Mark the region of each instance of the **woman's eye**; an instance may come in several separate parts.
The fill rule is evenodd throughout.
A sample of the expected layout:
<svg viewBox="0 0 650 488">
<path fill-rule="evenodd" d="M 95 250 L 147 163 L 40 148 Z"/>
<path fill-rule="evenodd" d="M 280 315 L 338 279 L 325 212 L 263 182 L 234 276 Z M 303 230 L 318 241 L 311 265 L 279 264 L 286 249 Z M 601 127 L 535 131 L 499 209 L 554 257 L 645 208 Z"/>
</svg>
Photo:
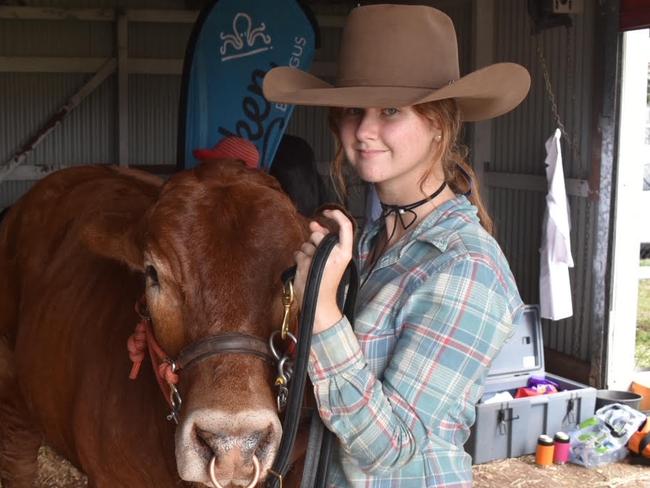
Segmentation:
<svg viewBox="0 0 650 488">
<path fill-rule="evenodd" d="M 157 273 L 156 269 L 153 266 L 149 265 L 145 267 L 145 276 L 148 282 L 151 286 L 159 286 L 159 282 Z"/>
<path fill-rule="evenodd" d="M 397 115 L 395 114 L 399 113 L 399 109 L 390 107 L 391 108 L 386 108 L 382 109 L 382 114 L 388 116 Z"/>
<path fill-rule="evenodd" d="M 361 115 L 363 109 L 359 108 L 351 107 L 349 108 L 344 108 L 343 111 L 344 116 L 356 116 Z"/>
</svg>

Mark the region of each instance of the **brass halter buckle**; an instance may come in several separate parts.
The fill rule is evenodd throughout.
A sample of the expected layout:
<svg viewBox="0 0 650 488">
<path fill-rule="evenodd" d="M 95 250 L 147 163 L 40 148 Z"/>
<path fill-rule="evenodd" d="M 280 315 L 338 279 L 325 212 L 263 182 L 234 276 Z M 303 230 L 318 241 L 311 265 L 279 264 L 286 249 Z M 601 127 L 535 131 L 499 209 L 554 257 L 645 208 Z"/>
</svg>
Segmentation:
<svg viewBox="0 0 650 488">
<path fill-rule="evenodd" d="M 274 331 L 271 335 L 269 342 L 270 349 L 277 363 L 278 369 L 278 374 L 275 380 L 275 385 L 277 389 L 277 406 L 278 412 L 282 412 L 286 405 L 288 397 L 288 385 L 291 378 L 292 368 L 292 362 L 286 351 L 287 349 L 282 353 L 276 349 L 275 340 L 279 332 L 282 341 L 290 340 L 294 347 L 297 343 L 296 337 L 289 331 L 289 327 L 291 308 L 295 298 L 292 280 L 285 280 L 283 287 L 283 292 L 282 299 L 284 310 L 282 323 L 280 331 Z"/>
<path fill-rule="evenodd" d="M 283 290 L 283 294 L 282 299 L 283 303 L 284 311 L 281 329 L 281 338 L 284 340 L 289 332 L 289 324 L 291 307 L 294 301 L 294 293 L 293 284 L 292 280 L 288 280 L 284 283 Z"/>
</svg>

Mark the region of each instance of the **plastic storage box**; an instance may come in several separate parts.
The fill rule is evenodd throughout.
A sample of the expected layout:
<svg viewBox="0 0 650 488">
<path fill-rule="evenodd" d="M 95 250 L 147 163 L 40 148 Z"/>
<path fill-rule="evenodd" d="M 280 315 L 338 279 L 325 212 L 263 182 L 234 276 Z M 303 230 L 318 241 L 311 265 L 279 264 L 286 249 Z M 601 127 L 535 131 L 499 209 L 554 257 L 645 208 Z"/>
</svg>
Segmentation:
<svg viewBox="0 0 650 488">
<path fill-rule="evenodd" d="M 569 432 L 584 420 L 593 416 L 595 409 L 596 389 L 552 374 L 545 374 L 540 314 L 538 305 L 526 305 L 525 311 L 514 328 L 513 333 L 493 362 L 486 379 L 483 398 L 476 406 L 476 419 L 464 448 L 472 457 L 474 465 L 495 460 L 535 453 L 538 435 L 545 434 L 552 436 L 559 431 Z M 543 376 L 559 384 L 561 392 L 484 404 L 483 399 L 488 399 L 498 392 L 508 391 L 514 396 L 517 389 L 526 386 L 530 375 Z"/>
</svg>

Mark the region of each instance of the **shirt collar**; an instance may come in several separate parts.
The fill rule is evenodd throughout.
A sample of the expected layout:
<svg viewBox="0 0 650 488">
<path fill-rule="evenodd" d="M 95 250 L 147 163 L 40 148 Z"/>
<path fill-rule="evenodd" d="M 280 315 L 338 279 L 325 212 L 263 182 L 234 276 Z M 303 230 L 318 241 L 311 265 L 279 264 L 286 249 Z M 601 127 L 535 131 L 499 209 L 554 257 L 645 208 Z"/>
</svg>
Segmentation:
<svg viewBox="0 0 650 488">
<path fill-rule="evenodd" d="M 464 195 L 456 195 L 455 197 L 444 202 L 433 210 L 409 233 L 407 238 L 398 242 L 384 257 L 392 262 L 399 258 L 415 241 L 428 242 L 444 252 L 448 245 L 451 234 L 450 230 L 455 227 L 448 217 L 452 214 L 463 220 L 478 222 L 477 210 Z M 385 227 L 382 219 L 377 219 L 366 227 L 359 241 L 359 256 L 363 261 L 366 257 L 377 234 Z M 382 257 L 378 265 L 388 265 Z"/>
</svg>

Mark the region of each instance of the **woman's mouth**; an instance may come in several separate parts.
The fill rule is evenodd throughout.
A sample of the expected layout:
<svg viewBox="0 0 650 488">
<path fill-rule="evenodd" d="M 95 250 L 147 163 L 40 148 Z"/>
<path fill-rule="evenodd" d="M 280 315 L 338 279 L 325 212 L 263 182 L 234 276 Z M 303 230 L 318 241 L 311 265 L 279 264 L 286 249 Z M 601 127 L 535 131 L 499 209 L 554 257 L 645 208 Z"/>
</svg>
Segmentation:
<svg viewBox="0 0 650 488">
<path fill-rule="evenodd" d="M 371 149 L 358 149 L 357 151 L 362 158 L 371 158 L 377 156 L 386 152 L 385 150 Z"/>
</svg>

